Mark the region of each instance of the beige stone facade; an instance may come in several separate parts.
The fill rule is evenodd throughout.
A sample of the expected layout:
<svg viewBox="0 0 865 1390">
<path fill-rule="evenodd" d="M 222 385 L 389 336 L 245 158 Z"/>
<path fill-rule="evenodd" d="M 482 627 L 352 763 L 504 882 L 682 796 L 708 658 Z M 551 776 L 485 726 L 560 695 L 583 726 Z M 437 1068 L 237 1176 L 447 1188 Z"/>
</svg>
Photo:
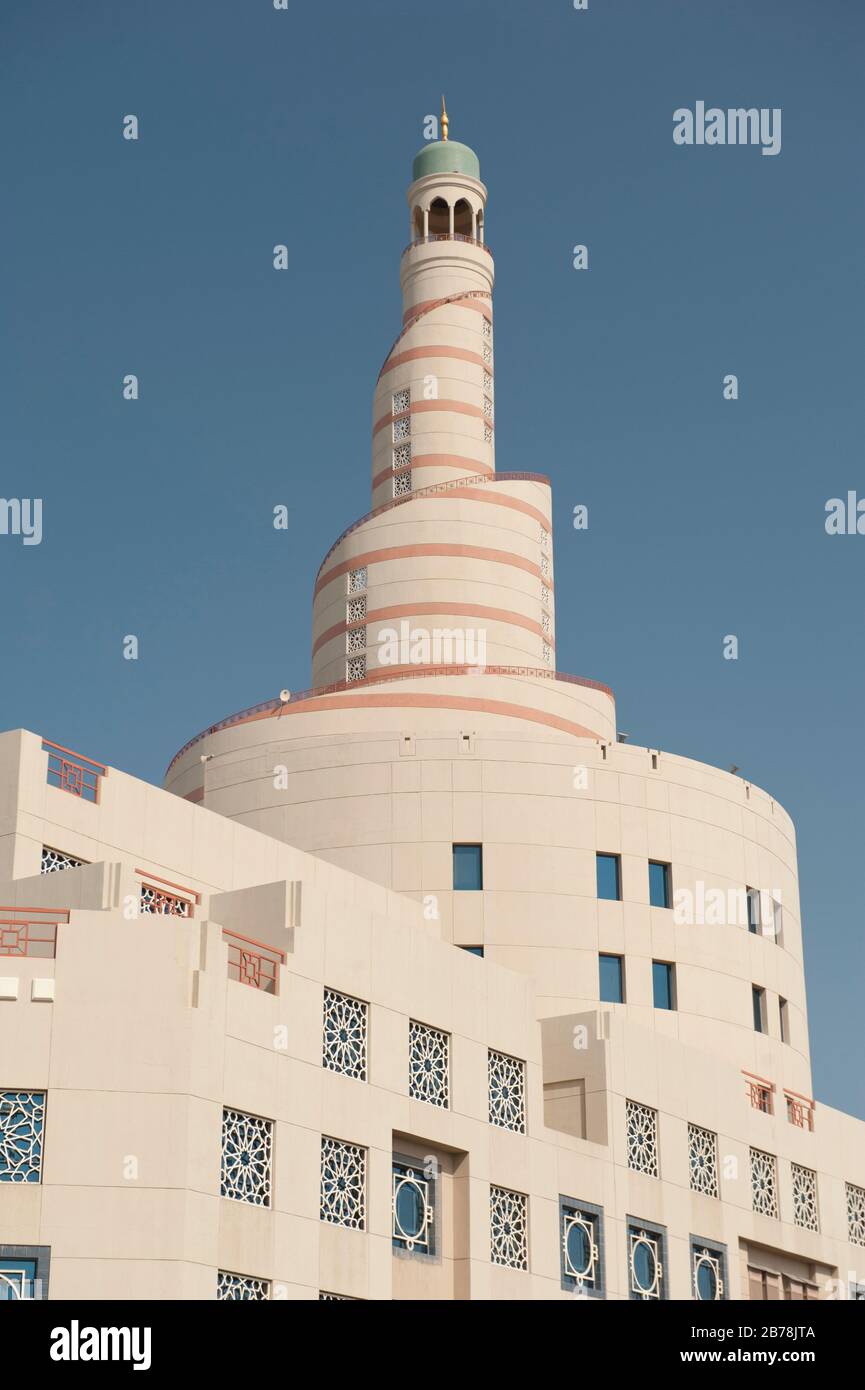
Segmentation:
<svg viewBox="0 0 865 1390">
<path fill-rule="evenodd" d="M 401 260 L 405 323 L 374 388 L 371 510 L 328 551 L 314 586 L 312 690 L 247 710 L 197 736 L 170 764 L 164 791 L 19 730 L 0 739 L 0 1284 L 57 1298 L 648 1299 L 849 1298 L 865 1281 L 865 1124 L 813 1100 L 793 824 L 766 792 L 710 765 L 617 742 L 614 697 L 605 685 L 557 673 L 550 487 L 543 476 L 495 473 L 491 254 L 484 236 L 487 191 L 463 145 L 419 154 L 408 200 L 412 241 Z"/>
</svg>

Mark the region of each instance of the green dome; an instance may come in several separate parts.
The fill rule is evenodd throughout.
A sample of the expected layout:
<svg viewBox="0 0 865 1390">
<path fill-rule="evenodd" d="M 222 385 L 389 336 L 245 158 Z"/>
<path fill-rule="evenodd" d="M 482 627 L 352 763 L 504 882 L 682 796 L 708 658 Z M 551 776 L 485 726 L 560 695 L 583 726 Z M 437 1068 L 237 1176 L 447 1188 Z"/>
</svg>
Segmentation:
<svg viewBox="0 0 865 1390">
<path fill-rule="evenodd" d="M 432 174 L 460 173 L 480 181 L 480 173 L 478 157 L 469 147 L 458 142 L 448 140 L 427 143 L 419 152 L 413 162 L 413 181 Z"/>
</svg>

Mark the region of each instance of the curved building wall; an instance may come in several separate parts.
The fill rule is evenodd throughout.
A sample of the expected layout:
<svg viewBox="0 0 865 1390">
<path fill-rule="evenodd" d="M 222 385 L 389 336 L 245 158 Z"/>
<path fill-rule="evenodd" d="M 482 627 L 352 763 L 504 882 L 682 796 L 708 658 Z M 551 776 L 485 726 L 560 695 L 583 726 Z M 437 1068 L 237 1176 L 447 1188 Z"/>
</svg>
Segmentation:
<svg viewBox="0 0 865 1390">
<path fill-rule="evenodd" d="M 772 1076 L 794 1091 L 811 1094 L 794 830 L 789 817 L 775 801 L 737 777 L 685 758 L 574 735 L 490 713 L 413 707 L 405 691 L 382 685 L 395 703 L 383 708 L 320 709 L 297 718 L 258 720 L 208 736 L 173 767 L 168 786 L 222 814 L 423 902 L 444 938 L 459 946 L 483 946 L 487 957 L 533 978 L 542 1017 L 569 1013 L 599 1004 L 598 953 L 624 957 L 625 1002 L 619 1007 L 639 1023 L 731 1060 L 756 1077 Z M 483 845 L 483 890 L 453 891 L 452 844 Z M 649 860 L 670 864 L 672 894 L 692 894 L 694 911 L 649 906 Z M 746 887 L 762 891 L 767 931 L 771 899 L 781 900 L 781 936 L 749 932 L 743 913 Z M 622 901 L 599 900 L 595 883 L 598 852 L 621 856 Z M 676 1009 L 653 1008 L 652 961 L 675 965 Z M 764 989 L 766 1034 L 754 1029 L 752 987 Z M 789 1042 L 781 1042 L 780 1000 L 785 1000 Z M 715 922 L 721 901 L 727 921 Z"/>
<path fill-rule="evenodd" d="M 513 665 L 553 669 L 555 648 L 549 484 L 542 478 L 500 476 L 486 480 L 479 477 L 472 485 L 429 490 L 375 512 L 337 541 L 322 565 L 314 591 L 312 671 L 314 686 L 365 676 L 383 666 L 442 664 Z"/>
</svg>

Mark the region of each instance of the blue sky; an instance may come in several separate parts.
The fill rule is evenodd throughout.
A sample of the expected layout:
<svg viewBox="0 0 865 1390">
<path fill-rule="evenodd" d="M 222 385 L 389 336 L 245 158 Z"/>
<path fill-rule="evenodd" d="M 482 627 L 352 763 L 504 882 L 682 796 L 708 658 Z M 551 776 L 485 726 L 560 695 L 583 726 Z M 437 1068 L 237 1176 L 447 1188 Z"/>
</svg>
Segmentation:
<svg viewBox="0 0 865 1390">
<path fill-rule="evenodd" d="M 863 536 L 827 537 L 824 503 L 853 489 L 863 495 L 863 63 L 865 8 L 848 0 L 592 0 L 582 14 L 567 0 L 370 0 L 273 8 L 270 0 L 117 3 L 5 0 L 1 20 L 5 186 L 13 195 L 1 228 L 8 333 L 3 351 L 2 495 L 44 499 L 43 544 L 0 536 L 1 728 L 25 726 L 154 782 L 185 739 L 218 718 L 308 680 L 311 589 L 317 565 L 339 531 L 369 508 L 369 408 L 376 372 L 400 324 L 398 256 L 407 239 L 405 193 L 425 119 L 446 91 L 453 136 L 476 148 L 490 193 L 486 234 L 496 256 L 497 467 L 548 473 L 554 484 L 559 668 L 612 684 L 631 740 L 741 770 L 789 809 L 798 827 L 815 1086 L 819 1099 L 865 1115 L 863 1052 Z M 782 108 L 782 152 L 673 145 L 673 110 L 696 104 Z M 139 375 L 140 400 L 122 401 L 121 378 Z M 573 244 L 589 245 L 589 271 L 572 270 Z M 274 243 L 289 245 L 290 269 L 272 270 Z M 140 660 L 122 660 L 122 637 L 139 635 Z M 724 374 L 738 374 L 740 400 L 722 400 Z M 576 503 L 590 506 L 587 533 L 569 524 Z M 140 118 L 138 142 L 120 138 L 127 112 Z M 726 633 L 740 637 L 739 661 L 721 659 Z M 272 529 L 272 507 L 289 504 L 289 530 Z"/>
</svg>

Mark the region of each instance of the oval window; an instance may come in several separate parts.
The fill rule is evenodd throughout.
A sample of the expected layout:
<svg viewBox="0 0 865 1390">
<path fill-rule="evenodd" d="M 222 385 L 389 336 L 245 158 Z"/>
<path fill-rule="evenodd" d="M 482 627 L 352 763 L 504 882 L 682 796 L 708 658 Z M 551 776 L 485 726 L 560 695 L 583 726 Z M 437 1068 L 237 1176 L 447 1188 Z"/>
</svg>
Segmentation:
<svg viewBox="0 0 865 1390">
<path fill-rule="evenodd" d="M 653 1292 L 656 1280 L 657 1262 L 653 1247 L 644 1238 L 634 1242 L 632 1253 L 632 1264 L 635 1282 L 639 1291 L 648 1293 Z"/>
<path fill-rule="evenodd" d="M 425 1204 L 422 1191 L 416 1182 L 408 1179 L 401 1182 L 396 1193 L 395 1208 L 397 1225 L 407 1239 L 415 1239 L 422 1234 L 425 1222 Z"/>
<path fill-rule="evenodd" d="M 575 1220 L 569 1227 L 566 1238 L 568 1259 L 572 1270 L 579 1276 L 586 1277 L 590 1272 L 592 1257 L 592 1243 L 586 1226 Z"/>
<path fill-rule="evenodd" d="M 703 1257 L 698 1260 L 696 1268 L 696 1285 L 698 1300 L 703 1301 L 716 1301 L 718 1285 L 716 1270 L 712 1262 Z"/>
</svg>

